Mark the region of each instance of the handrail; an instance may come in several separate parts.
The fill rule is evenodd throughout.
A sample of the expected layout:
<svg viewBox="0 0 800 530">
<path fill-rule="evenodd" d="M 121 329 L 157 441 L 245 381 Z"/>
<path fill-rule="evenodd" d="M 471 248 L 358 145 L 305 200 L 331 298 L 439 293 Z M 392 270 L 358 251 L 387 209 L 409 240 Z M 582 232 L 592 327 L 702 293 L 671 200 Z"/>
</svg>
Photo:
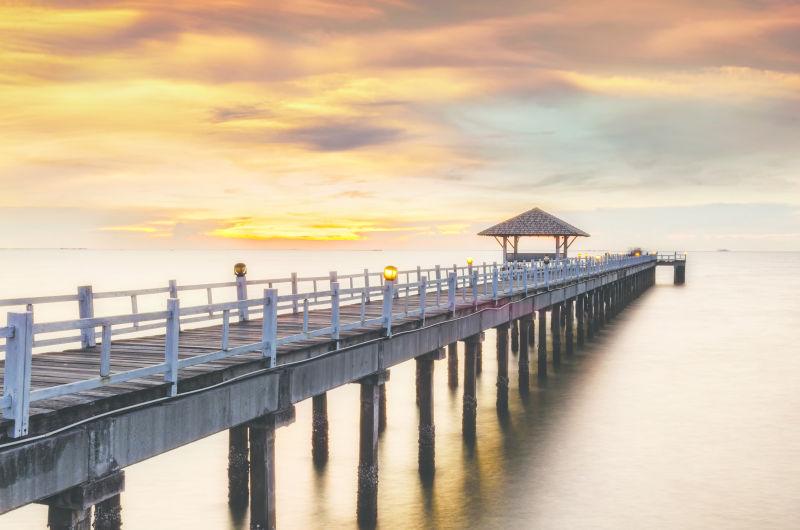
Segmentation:
<svg viewBox="0 0 800 530">
<path fill-rule="evenodd" d="M 8 326 L 0 327 L 1 349 L 7 351 L 4 378 L 4 395 L 0 398 L 5 416 L 14 420 L 13 437 L 26 435 L 29 403 L 141 378 L 163 375 L 172 395 L 177 394 L 177 374 L 179 369 L 250 352 L 259 352 L 270 367 L 275 365 L 278 346 L 316 337 L 328 337 L 336 342 L 342 331 L 378 326 L 390 337 L 393 322 L 401 318 L 418 317 L 424 320 L 431 311 L 455 311 L 459 303 L 477 306 L 479 301 L 549 289 L 580 279 L 659 260 L 658 253 L 641 256 L 608 255 L 600 259 L 577 258 L 495 264 L 411 269 L 403 272 L 406 282 L 382 281 L 380 285 L 355 285 L 354 279 L 369 278 L 370 272 L 338 276 L 334 271 L 327 277 L 291 278 L 293 293 L 280 295 L 274 285 L 288 279 L 246 281 L 243 277 L 234 282 L 180 286 L 171 281 L 168 287 L 94 293 L 87 287 L 80 287 L 77 295 L 15 299 L 10 301 L 78 301 L 80 315 L 77 319 L 34 323 L 32 311 L 8 314 Z M 100 369 L 97 377 L 34 390 L 30 389 L 32 348 L 77 342 L 84 348 L 99 348 Z M 111 372 L 112 336 L 140 332 L 159 329 L 164 333 L 164 362 L 115 373 Z M 179 359 L 180 325 L 221 319 L 219 350 Z M 231 315 L 244 322 L 259 313 L 262 319 L 262 339 L 253 343 L 230 346 Z M 94 316 L 92 303 L 94 299 L 131 297 L 132 313 L 107 316 Z M 166 311 L 137 312 L 137 296 L 170 293 Z M 302 331 L 286 336 L 278 335 L 278 312 L 302 314 Z M 178 292 L 207 289 L 209 303 L 181 308 Z M 331 309 L 330 323 L 310 330 L 309 311 L 318 305 Z M 233 286 L 237 288 L 237 300 L 213 303 L 210 289 Z M 366 318 L 366 305 L 373 300 L 382 300 L 381 317 Z M 359 316 L 345 319 L 340 310 L 342 302 L 360 305 Z M 271 285 L 257 297 L 248 297 L 247 285 Z M 298 282 L 311 281 L 314 291 L 299 292 Z M 36 336 L 80 330 L 80 334 L 43 338 Z M 326 291 L 318 289 L 320 281 L 328 282 Z M 352 287 L 340 287 L 343 279 Z M 414 296 L 418 298 L 413 306 L 409 303 Z"/>
</svg>

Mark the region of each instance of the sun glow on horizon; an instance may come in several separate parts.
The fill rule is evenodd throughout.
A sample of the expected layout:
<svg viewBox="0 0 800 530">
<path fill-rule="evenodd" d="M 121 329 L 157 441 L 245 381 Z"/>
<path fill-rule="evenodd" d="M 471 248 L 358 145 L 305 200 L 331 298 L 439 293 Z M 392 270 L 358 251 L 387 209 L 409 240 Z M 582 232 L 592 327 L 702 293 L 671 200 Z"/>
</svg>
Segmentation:
<svg viewBox="0 0 800 530">
<path fill-rule="evenodd" d="M 602 6 L 586 1 L 533 7 L 515 3 L 464 4 L 443 13 L 434 3 L 409 1 L 317 0 L 286 3 L 197 1 L 192 3 L 122 2 L 112 7 L 55 0 L 42 5 L 13 4 L 0 7 L 0 114 L 5 132 L 0 147 L 0 234 L 9 245 L 47 245 L 64 240 L 84 246 L 223 246 L 239 240 L 257 244 L 387 245 L 429 247 L 476 244 L 475 231 L 537 205 L 556 212 L 591 211 L 614 223 L 606 208 L 707 208 L 726 203 L 744 209 L 770 204 L 800 210 L 800 163 L 795 155 L 800 139 L 795 117 L 800 100 L 800 49 L 788 36 L 800 29 L 800 8 L 787 2 L 763 7 L 732 2 L 701 6 L 663 1 L 638 6 L 616 0 Z M 763 231 L 800 243 L 797 214 Z M 727 230 L 714 226 L 701 239 L 727 233 L 745 234 L 769 215 Z M 51 221 L 48 230 L 18 220 L 22 210 Z M 621 226 L 603 236 L 622 243 L 629 230 Z M 668 242 L 665 230 L 645 236 Z"/>
</svg>

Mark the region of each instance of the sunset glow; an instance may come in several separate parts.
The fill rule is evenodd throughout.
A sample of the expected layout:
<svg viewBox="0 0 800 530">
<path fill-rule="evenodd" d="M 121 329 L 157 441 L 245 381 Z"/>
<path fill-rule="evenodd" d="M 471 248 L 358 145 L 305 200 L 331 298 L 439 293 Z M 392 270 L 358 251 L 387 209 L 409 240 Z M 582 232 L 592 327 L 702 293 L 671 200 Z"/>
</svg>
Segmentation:
<svg viewBox="0 0 800 530">
<path fill-rule="evenodd" d="M 597 247 L 668 244 L 680 233 L 688 247 L 786 248 L 800 246 L 800 134 L 796 117 L 800 102 L 800 56 L 795 36 L 800 29 L 800 8 L 789 2 L 567 2 L 534 6 L 522 3 L 303 0 L 290 2 L 157 2 L 79 3 L 54 1 L 0 6 L 0 115 L 4 127 L 0 150 L 0 234 L 3 247 L 208 247 L 317 245 L 323 247 L 467 247 L 492 243 L 473 237 L 479 229 L 537 205 L 571 219 L 592 231 Z M 715 214 L 723 216 L 708 226 L 692 222 Z M 643 224 L 647 211 L 649 228 L 631 233 L 629 227 Z M 754 242 L 752 235 L 767 232 L 777 237 Z"/>
</svg>

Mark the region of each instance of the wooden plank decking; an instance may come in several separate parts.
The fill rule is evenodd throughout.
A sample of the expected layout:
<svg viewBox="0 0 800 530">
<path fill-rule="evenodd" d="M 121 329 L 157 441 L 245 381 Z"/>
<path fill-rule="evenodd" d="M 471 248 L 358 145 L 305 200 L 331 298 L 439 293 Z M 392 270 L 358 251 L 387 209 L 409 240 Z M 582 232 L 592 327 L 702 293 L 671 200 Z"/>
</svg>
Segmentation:
<svg viewBox="0 0 800 530">
<path fill-rule="evenodd" d="M 31 403 L 29 436 L 43 433 L 101 413 L 142 403 L 168 395 L 168 385 L 161 374 Z M 100 345 L 93 348 L 37 353 L 32 358 L 31 391 L 98 377 L 100 370 Z M 260 352 L 252 352 L 204 363 L 179 370 L 179 393 L 204 387 L 265 367 Z M 111 374 L 164 363 L 165 336 L 161 334 L 113 341 L 111 348 Z M 179 359 L 216 351 L 221 348 L 222 324 L 182 330 L 180 334 Z M 335 340 L 322 335 L 278 347 L 278 364 L 314 356 L 335 349 Z M 262 341 L 262 319 L 254 319 L 243 322 L 231 322 L 229 332 L 229 348 Z M 378 324 L 341 332 L 340 344 L 353 344 L 375 338 L 383 332 Z M 278 315 L 278 338 L 303 332 L 303 315 L 289 313 Z M 324 328 L 331 323 L 331 308 L 309 310 L 309 330 Z M 340 311 L 343 324 L 360 321 L 360 303 L 342 304 Z M 419 296 L 409 295 L 395 301 L 395 315 L 402 313 L 404 306 L 411 310 L 419 307 Z M 427 316 L 445 313 L 447 309 L 434 307 L 437 299 L 434 292 L 426 296 Z M 365 319 L 380 317 L 382 301 L 378 300 L 366 304 Z M 393 327 L 398 328 L 421 320 L 417 315 L 393 320 Z M 459 289 L 456 299 L 459 307 L 474 305 L 470 301 L 463 301 L 463 289 Z M 5 432 L 9 420 L 0 420 L 0 431 Z M 479 304 L 489 303 L 490 297 L 479 296 Z M 5 361 L 0 361 L 0 382 L 5 368 Z M 442 290 L 441 301 L 447 302 L 447 290 Z"/>
</svg>

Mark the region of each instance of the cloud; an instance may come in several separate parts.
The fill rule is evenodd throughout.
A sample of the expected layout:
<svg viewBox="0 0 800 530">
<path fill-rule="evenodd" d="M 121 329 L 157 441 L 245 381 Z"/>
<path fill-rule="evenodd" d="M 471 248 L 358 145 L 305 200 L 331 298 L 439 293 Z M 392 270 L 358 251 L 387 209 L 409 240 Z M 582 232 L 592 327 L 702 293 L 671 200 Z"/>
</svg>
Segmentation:
<svg viewBox="0 0 800 530">
<path fill-rule="evenodd" d="M 422 242 L 424 233 L 460 238 L 465 215 L 492 221 L 537 204 L 559 211 L 586 204 L 693 205 L 711 202 L 793 202 L 800 196 L 797 113 L 800 108 L 800 8 L 788 2 L 692 1 L 608 2 L 442 1 L 299 0 L 295 2 L 233 2 L 205 0 L 189 4 L 142 1 L 62 1 L 0 6 L 0 105 L 5 137 L 0 148 L 1 207 L 56 209 L 77 204 L 105 213 L 60 223 L 54 213 L 52 227 L 81 226 L 81 240 L 104 245 L 161 238 L 161 243 L 222 245 L 232 241 L 321 240 L 397 242 L 390 227 L 417 227 L 400 233 Z M 30 229 L 30 241 L 52 241 L 45 231 Z"/>
<path fill-rule="evenodd" d="M 257 105 L 249 105 L 245 104 L 226 107 L 222 107 L 211 109 L 211 121 L 217 123 L 241 120 L 261 119 L 273 116 L 273 114 Z"/>
<path fill-rule="evenodd" d="M 403 137 L 403 130 L 398 128 L 371 126 L 352 123 L 329 123 L 319 125 L 299 127 L 276 134 L 273 139 L 280 142 L 296 143 L 317 151 L 342 151 L 383 144 L 398 141 Z"/>
</svg>

